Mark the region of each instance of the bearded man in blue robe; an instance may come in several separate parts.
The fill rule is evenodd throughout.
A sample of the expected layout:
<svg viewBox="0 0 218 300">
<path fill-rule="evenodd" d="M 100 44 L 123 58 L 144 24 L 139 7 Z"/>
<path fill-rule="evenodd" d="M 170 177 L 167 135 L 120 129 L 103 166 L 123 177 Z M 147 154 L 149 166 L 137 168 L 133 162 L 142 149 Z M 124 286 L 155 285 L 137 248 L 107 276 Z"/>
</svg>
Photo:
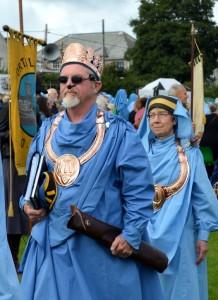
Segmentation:
<svg viewBox="0 0 218 300">
<path fill-rule="evenodd" d="M 27 163 L 29 165 L 33 154 L 37 152 L 45 156 L 47 168 L 44 181 L 39 188 L 39 196 L 42 205 L 46 202 L 46 208 L 34 209 L 30 205 L 26 194 L 20 199 L 20 205 L 24 212 L 34 224 L 21 264 L 22 280 L 22 286 L 26 300 L 40 299 L 67 300 L 73 299 L 78 300 L 162 300 L 162 293 L 156 271 L 130 258 L 134 248 L 138 249 L 142 238 L 144 238 L 147 224 L 152 212 L 152 201 L 154 194 L 154 189 L 150 166 L 146 153 L 140 140 L 131 124 L 122 118 L 99 109 L 96 104 L 96 95 L 102 87 L 101 79 L 102 63 L 97 54 L 91 49 L 77 43 L 68 45 L 64 55 L 59 78 L 61 95 L 66 111 L 45 120 L 31 145 Z M 71 215 L 70 207 L 73 203 L 79 209 L 102 221 L 122 229 L 121 234 L 114 239 L 110 249 L 105 247 L 93 239 L 67 228 L 68 221 Z"/>
<path fill-rule="evenodd" d="M 167 254 L 169 261 L 168 267 L 163 273 L 159 275 L 164 295 L 164 300 L 204 300 L 208 299 L 206 255 L 208 250 L 208 240 L 210 232 L 218 230 L 218 202 L 207 175 L 202 155 L 197 145 L 189 142 L 193 132 L 191 121 L 187 111 L 178 98 L 174 97 L 157 95 L 159 96 L 149 98 L 146 104 L 146 113 L 142 121 L 138 132 L 149 158 L 155 185 L 154 212 L 152 217 L 147 227 L 149 237 L 152 244 L 160 249 Z"/>
</svg>

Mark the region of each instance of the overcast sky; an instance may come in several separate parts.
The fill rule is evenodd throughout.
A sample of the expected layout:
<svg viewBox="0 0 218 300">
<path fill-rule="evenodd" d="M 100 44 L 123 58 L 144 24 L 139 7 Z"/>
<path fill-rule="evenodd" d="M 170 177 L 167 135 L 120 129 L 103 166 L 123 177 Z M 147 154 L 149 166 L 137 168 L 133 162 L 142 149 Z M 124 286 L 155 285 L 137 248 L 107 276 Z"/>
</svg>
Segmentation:
<svg viewBox="0 0 218 300">
<path fill-rule="evenodd" d="M 68 34 L 78 33 L 101 32 L 102 30 L 102 20 L 104 20 L 104 28 L 105 32 L 114 31 L 123 31 L 133 36 L 132 28 L 129 25 L 130 20 L 138 17 L 138 9 L 140 4 L 140 0 L 111 0 L 107 1 L 95 0 L 79 0 L 75 1 L 71 0 L 22 0 L 23 12 L 23 25 L 25 33 L 39 39 L 45 39 L 45 28 L 47 23 L 48 29 L 47 42 L 52 43 Z M 0 30 L 3 35 L 6 36 L 6 34 L 2 29 L 3 24 L 20 31 L 19 8 L 19 0 L 1 0 L 0 13 Z M 214 10 L 215 20 L 218 25 L 218 1 L 216 1 L 216 5 Z"/>
<path fill-rule="evenodd" d="M 48 25 L 48 43 L 53 42 L 68 34 L 79 33 L 102 32 L 103 24 L 102 20 L 104 20 L 104 31 L 124 31 L 132 35 L 133 35 L 132 31 L 129 25 L 130 18 L 137 18 L 139 4 L 138 0 L 112 0 L 108 1 L 94 0 L 79 0 L 75 1 L 71 0 L 23 0 L 22 4 L 23 8 L 23 22 L 24 32 L 29 35 L 42 39 L 45 39 L 45 26 Z M 19 11 L 19 0 L 1 0 L 0 15 L 0 29 L 4 36 L 6 35 L 2 30 L 2 25 L 7 25 L 17 30 L 20 30 Z"/>
</svg>

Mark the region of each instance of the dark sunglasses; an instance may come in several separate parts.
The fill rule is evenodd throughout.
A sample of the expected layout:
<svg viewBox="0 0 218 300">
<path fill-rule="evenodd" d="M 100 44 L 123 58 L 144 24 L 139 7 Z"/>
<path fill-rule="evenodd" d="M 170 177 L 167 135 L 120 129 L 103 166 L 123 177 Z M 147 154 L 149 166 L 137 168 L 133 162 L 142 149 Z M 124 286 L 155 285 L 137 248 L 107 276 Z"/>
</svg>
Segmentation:
<svg viewBox="0 0 218 300">
<path fill-rule="evenodd" d="M 88 80 L 95 81 L 96 79 L 96 77 L 92 74 L 90 74 L 88 78 L 84 78 L 80 76 L 72 76 L 71 79 L 72 83 L 75 84 L 79 84 L 83 82 L 84 81 L 90 79 Z M 58 79 L 60 83 L 62 83 L 66 84 L 68 80 L 68 77 L 66 76 L 59 76 Z"/>
</svg>

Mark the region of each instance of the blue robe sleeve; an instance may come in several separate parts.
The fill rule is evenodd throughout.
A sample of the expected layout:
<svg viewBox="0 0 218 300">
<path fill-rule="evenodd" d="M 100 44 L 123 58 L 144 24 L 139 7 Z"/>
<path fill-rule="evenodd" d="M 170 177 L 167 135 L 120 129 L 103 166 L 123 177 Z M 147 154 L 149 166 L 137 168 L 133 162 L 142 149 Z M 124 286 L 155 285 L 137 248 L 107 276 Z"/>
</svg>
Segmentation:
<svg viewBox="0 0 218 300">
<path fill-rule="evenodd" d="M 195 226 L 198 232 L 198 239 L 207 241 L 209 237 L 209 232 L 218 230 L 218 202 L 216 196 L 209 180 L 207 174 L 203 160 L 202 156 L 198 149 L 195 149 L 196 151 L 195 155 L 196 163 L 193 186 L 192 195 L 193 206 L 195 219 Z"/>
<path fill-rule="evenodd" d="M 123 220 L 124 224 L 124 228 L 121 235 L 131 246 L 137 249 L 139 247 L 142 235 L 149 219 L 153 213 L 152 201 L 154 196 L 154 189 L 152 175 L 150 166 L 147 155 L 141 142 L 133 127 L 128 126 L 120 147 L 120 151 L 118 151 L 117 162 L 117 166 L 122 188 L 121 195 L 123 202 L 124 215 Z"/>
</svg>

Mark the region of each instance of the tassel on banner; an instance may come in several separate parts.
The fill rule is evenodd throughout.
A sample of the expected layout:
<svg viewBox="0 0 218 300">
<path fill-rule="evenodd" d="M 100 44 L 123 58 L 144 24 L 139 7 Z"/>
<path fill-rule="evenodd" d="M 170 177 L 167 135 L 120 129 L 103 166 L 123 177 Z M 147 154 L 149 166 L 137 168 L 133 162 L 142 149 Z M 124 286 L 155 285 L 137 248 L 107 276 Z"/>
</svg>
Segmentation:
<svg viewBox="0 0 218 300">
<path fill-rule="evenodd" d="M 8 211 L 8 217 L 14 217 L 14 212 L 12 200 L 10 199 Z"/>
</svg>

